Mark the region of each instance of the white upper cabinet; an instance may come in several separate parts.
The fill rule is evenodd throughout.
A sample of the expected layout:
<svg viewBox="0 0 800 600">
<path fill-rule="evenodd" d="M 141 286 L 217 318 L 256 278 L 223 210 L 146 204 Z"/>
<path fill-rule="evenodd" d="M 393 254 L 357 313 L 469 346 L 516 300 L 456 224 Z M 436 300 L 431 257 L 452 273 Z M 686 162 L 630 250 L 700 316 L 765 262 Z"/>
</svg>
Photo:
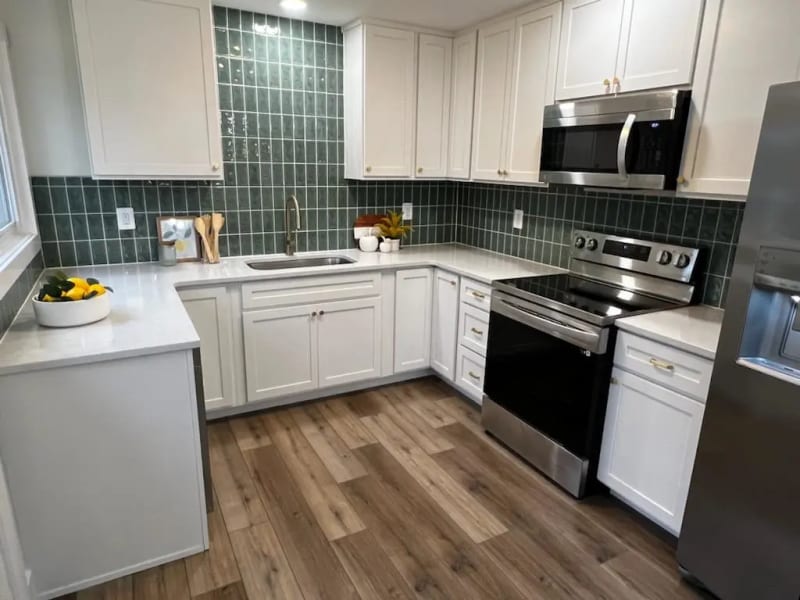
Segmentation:
<svg viewBox="0 0 800 600">
<path fill-rule="evenodd" d="M 560 28 L 561 6 L 557 4 L 525 14 L 517 19 L 515 27 L 514 60 L 507 127 L 506 157 L 504 161 L 504 180 L 517 183 L 533 183 L 539 181 L 539 173 L 542 136 L 543 115 L 545 106 L 553 103 L 557 65 L 557 51 Z"/>
<path fill-rule="evenodd" d="M 345 128 L 345 178 L 409 178 L 413 175 L 416 95 L 416 34 L 408 30 L 363 24 L 359 24 L 345 31 L 344 38 L 344 106 Z"/>
<path fill-rule="evenodd" d="M 470 32 L 453 40 L 453 53 L 450 104 L 450 116 L 447 177 L 451 179 L 469 179 L 470 171 L 475 83 L 477 32 Z"/>
<path fill-rule="evenodd" d="M 795 0 L 772 0 L 768 6 L 749 0 L 707 0 L 704 22 L 698 54 L 686 143 L 678 192 L 690 194 L 707 194 L 743 197 L 747 195 L 769 86 L 800 79 L 800 3 Z"/>
<path fill-rule="evenodd" d="M 472 175 L 475 179 L 513 183 L 533 183 L 539 180 L 543 108 L 554 101 L 561 8 L 561 4 L 554 4 L 480 29 L 478 45 Z"/>
<path fill-rule="evenodd" d="M 472 154 L 472 178 L 490 181 L 503 181 L 503 169 L 502 164 L 504 151 L 506 123 L 505 118 L 510 92 L 510 86 L 513 64 L 514 34 L 515 22 L 512 18 L 480 29 L 478 36 Z"/>
<path fill-rule="evenodd" d="M 600 95 L 611 91 L 611 83 L 615 71 L 624 11 L 624 0 L 565 0 L 559 56 L 558 81 L 555 98 L 564 99 Z"/>
<path fill-rule="evenodd" d="M 453 40 L 450 38 L 424 34 L 419 34 L 416 136 L 416 178 L 444 178 L 447 174 L 448 136 L 451 86 L 451 69 Z"/>
<path fill-rule="evenodd" d="M 704 0 L 565 0 L 559 59 L 558 82 L 556 88 L 556 98 L 560 100 L 663 87 L 686 85 L 691 83 L 701 17 Z"/>
<path fill-rule="evenodd" d="M 72 11 L 93 177 L 99 178 L 164 179 L 214 179 L 222 177 L 222 153 L 210 2 L 205 0 L 72 0 Z"/>
<path fill-rule="evenodd" d="M 619 47 L 619 53 L 614 74 L 619 82 L 616 86 L 616 92 L 623 92 L 672 86 L 687 85 L 691 83 L 704 0 L 626 0 L 622 32 Z"/>
</svg>

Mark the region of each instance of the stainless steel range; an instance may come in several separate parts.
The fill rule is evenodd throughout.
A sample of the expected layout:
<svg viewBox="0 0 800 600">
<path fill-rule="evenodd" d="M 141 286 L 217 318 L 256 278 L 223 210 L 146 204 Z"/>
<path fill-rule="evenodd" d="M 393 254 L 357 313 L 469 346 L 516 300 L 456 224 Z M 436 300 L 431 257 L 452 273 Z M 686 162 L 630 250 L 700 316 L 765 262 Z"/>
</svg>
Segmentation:
<svg viewBox="0 0 800 600">
<path fill-rule="evenodd" d="M 484 428 L 572 494 L 581 498 L 598 486 L 596 474 L 616 333 L 613 323 L 618 318 L 688 305 L 696 298 L 693 277 L 699 254 L 698 249 L 576 230 L 570 260 L 570 273 L 497 281 L 493 285 L 482 417 Z"/>
</svg>

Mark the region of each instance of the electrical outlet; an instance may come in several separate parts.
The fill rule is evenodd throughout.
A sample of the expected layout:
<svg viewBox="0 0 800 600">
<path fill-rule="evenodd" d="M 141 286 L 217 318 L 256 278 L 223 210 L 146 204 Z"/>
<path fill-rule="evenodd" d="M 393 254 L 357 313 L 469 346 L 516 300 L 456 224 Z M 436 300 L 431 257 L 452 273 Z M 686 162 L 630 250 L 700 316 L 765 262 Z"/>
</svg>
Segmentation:
<svg viewBox="0 0 800 600">
<path fill-rule="evenodd" d="M 133 208 L 127 207 L 125 208 L 116 208 L 117 216 L 118 230 L 132 230 L 136 228 Z"/>
<path fill-rule="evenodd" d="M 413 204 L 409 202 L 405 202 L 407 203 L 402 203 L 402 210 L 403 220 L 410 221 L 413 217 Z"/>
<path fill-rule="evenodd" d="M 513 213 L 513 228 L 522 230 L 523 226 L 523 222 L 524 212 L 520 209 L 515 209 Z"/>
</svg>

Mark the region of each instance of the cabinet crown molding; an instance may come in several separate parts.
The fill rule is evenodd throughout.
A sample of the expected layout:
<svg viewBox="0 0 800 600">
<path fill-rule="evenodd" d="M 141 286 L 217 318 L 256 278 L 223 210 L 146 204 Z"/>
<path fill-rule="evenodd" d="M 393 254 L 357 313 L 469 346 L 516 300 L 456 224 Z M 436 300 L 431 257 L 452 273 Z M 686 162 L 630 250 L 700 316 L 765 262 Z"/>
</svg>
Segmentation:
<svg viewBox="0 0 800 600">
<path fill-rule="evenodd" d="M 359 26 L 366 25 L 377 26 L 390 28 L 417 33 L 433 35 L 444 37 L 454 38 L 456 35 L 454 32 L 438 29 L 422 27 L 388 20 L 374 18 L 364 17 L 355 20 L 342 26 L 343 33 Z"/>
</svg>

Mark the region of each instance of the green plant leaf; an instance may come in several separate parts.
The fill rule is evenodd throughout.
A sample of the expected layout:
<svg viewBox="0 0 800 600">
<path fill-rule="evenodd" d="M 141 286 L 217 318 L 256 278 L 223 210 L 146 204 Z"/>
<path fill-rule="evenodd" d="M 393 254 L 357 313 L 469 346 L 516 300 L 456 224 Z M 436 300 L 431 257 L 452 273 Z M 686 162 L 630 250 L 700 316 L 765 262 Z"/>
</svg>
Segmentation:
<svg viewBox="0 0 800 600">
<path fill-rule="evenodd" d="M 61 288 L 58 286 L 49 284 L 45 284 L 42 288 L 42 292 L 54 298 L 59 298 L 61 295 Z"/>
<path fill-rule="evenodd" d="M 61 280 L 65 280 L 69 278 L 68 277 L 65 272 L 61 271 L 63 270 L 59 270 L 54 273 L 55 277 Z"/>
<path fill-rule="evenodd" d="M 70 281 L 65 280 L 61 282 L 60 281 L 59 286 L 62 290 L 67 291 L 71 290 L 75 285 L 74 283 Z"/>
<path fill-rule="evenodd" d="M 84 299 L 89 299 L 94 297 L 98 295 L 97 291 L 93 290 L 84 296 Z"/>
<path fill-rule="evenodd" d="M 100 283 L 98 282 L 100 281 L 94 278 L 87 278 L 86 280 L 89 285 L 92 285 Z"/>
<path fill-rule="evenodd" d="M 105 290 L 113 293 L 114 291 L 112 287 L 108 286 L 104 286 Z"/>
</svg>

